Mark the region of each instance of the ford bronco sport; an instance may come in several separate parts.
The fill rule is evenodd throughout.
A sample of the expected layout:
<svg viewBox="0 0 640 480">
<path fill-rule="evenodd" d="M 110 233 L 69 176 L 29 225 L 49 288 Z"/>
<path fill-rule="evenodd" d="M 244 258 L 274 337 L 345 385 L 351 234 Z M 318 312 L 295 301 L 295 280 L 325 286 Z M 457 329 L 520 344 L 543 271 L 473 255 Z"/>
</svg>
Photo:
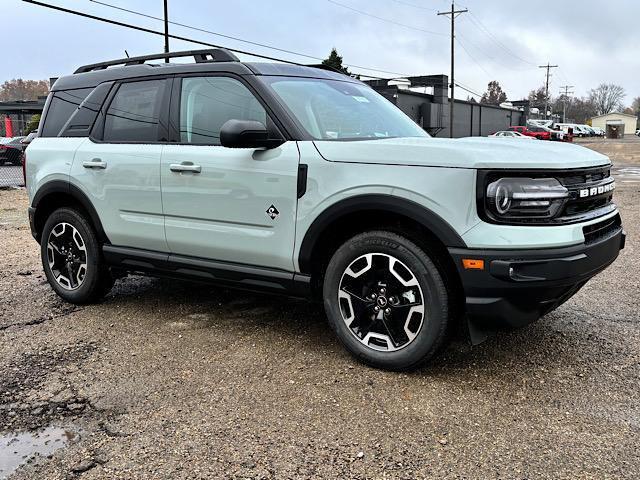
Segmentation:
<svg viewBox="0 0 640 480">
<path fill-rule="evenodd" d="M 225 285 L 322 299 L 330 325 L 349 352 L 372 366 L 398 370 L 412 368 L 433 357 L 454 325 L 464 325 L 475 343 L 499 327 L 522 327 L 559 306 L 616 259 L 625 239 L 618 210 L 612 199 L 615 186 L 608 157 L 578 146 L 545 142 L 497 143 L 485 138 L 443 139 L 432 138 L 391 103 L 358 80 L 324 69 L 277 63 L 244 63 L 224 49 L 131 58 L 86 66 L 56 81 L 47 101 L 39 134 L 26 151 L 26 182 L 30 200 L 29 217 L 33 236 L 40 243 L 44 273 L 55 292 L 70 303 L 94 302 L 108 292 L 116 278 L 130 272 L 214 282 Z M 194 56 L 195 63 L 152 64 L 150 60 Z"/>
</svg>

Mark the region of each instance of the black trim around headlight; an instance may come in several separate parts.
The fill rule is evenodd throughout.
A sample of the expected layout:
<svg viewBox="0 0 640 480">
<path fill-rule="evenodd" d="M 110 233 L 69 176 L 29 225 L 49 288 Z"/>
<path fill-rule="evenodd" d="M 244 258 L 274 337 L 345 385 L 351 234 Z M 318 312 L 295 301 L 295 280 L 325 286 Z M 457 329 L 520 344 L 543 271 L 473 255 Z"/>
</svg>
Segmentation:
<svg viewBox="0 0 640 480">
<path fill-rule="evenodd" d="M 477 176 L 476 199 L 478 215 L 483 221 L 496 224 L 519 225 L 559 225 L 577 223 L 597 218 L 615 211 L 617 207 L 612 201 L 615 183 L 610 174 L 610 165 L 601 167 L 559 170 L 478 170 Z M 522 189 L 520 181 L 528 185 Z M 492 191 L 486 192 L 491 185 Z"/>
</svg>

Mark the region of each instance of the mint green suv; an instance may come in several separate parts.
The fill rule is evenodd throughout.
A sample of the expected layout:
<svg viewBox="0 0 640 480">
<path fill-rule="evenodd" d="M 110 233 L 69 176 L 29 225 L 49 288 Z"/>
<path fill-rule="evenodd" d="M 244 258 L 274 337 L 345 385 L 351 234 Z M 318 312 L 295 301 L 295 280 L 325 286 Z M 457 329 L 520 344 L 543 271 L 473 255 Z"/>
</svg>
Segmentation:
<svg viewBox="0 0 640 480">
<path fill-rule="evenodd" d="M 131 58 L 85 66 L 55 82 L 46 104 L 38 136 L 26 150 L 26 182 L 30 200 L 29 217 L 33 235 L 41 246 L 43 268 L 54 291 L 69 303 L 95 302 L 109 291 L 115 279 L 129 272 L 188 279 L 280 294 L 322 299 L 329 323 L 347 350 L 372 366 L 397 370 L 413 368 L 435 355 L 453 328 L 463 326 L 475 344 L 497 329 L 524 326 L 560 305 L 615 260 L 626 239 L 613 197 L 615 186 L 608 157 L 575 145 L 485 138 L 451 139 L 432 138 L 387 100 L 356 79 L 319 68 L 270 63 L 243 63 L 225 49 L 174 53 L 168 57 L 194 57 L 195 63 L 148 63 L 168 55 Z"/>
</svg>

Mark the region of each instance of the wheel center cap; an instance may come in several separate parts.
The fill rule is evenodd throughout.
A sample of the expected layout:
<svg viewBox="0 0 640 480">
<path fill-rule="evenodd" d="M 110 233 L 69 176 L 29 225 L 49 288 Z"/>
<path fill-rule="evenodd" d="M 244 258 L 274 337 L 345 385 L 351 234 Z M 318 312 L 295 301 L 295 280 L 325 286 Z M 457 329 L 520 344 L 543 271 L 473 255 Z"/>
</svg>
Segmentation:
<svg viewBox="0 0 640 480">
<path fill-rule="evenodd" d="M 384 306 L 385 308 L 388 302 L 386 297 L 382 296 L 378 296 L 376 301 L 379 307 L 383 308 Z"/>
</svg>

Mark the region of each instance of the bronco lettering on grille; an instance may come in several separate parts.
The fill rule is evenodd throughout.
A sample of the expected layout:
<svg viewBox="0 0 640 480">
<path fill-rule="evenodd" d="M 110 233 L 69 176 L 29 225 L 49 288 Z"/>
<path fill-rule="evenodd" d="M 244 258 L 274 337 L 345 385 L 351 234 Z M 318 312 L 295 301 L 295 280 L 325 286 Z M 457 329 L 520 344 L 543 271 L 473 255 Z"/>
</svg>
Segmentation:
<svg viewBox="0 0 640 480">
<path fill-rule="evenodd" d="M 579 197 L 582 198 L 590 197 L 600 195 L 606 193 L 612 192 L 615 188 L 615 182 L 611 182 L 611 183 L 594 187 L 579 190 Z"/>
</svg>

